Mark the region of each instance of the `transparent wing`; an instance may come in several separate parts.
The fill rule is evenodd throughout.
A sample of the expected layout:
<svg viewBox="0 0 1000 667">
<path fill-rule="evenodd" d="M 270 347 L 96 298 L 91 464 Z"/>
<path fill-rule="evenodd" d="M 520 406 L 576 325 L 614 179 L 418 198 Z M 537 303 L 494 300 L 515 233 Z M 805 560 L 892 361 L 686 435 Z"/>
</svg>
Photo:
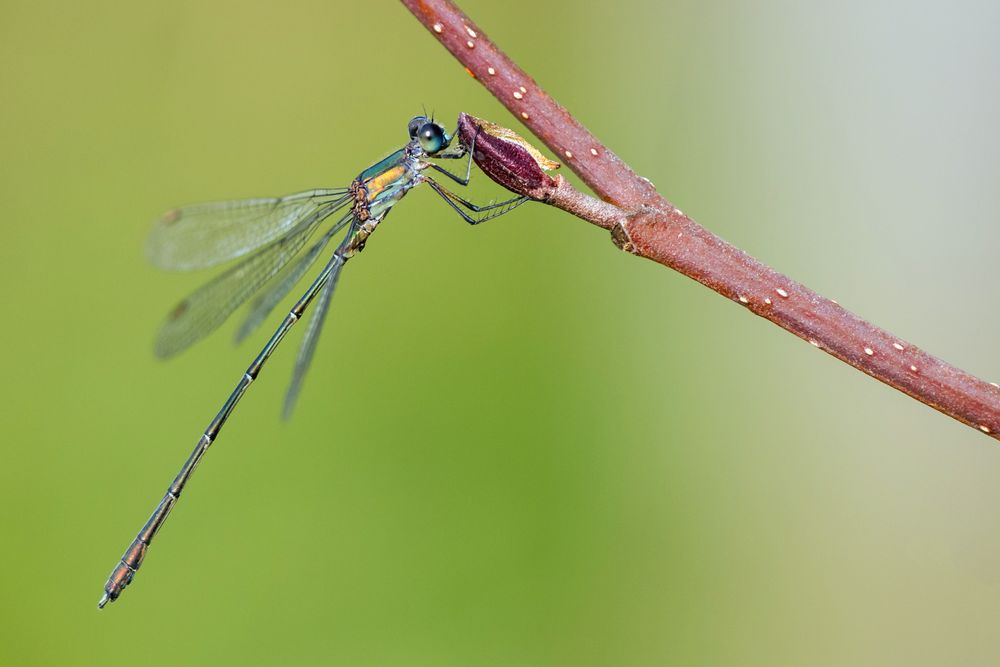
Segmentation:
<svg viewBox="0 0 1000 667">
<path fill-rule="evenodd" d="M 288 265 L 273 279 L 266 289 L 255 297 L 250 306 L 250 310 L 235 336 L 236 342 L 240 342 L 258 328 L 267 318 L 272 311 L 287 295 L 314 263 L 328 243 L 352 218 L 348 216 L 339 221 L 303 255 Z"/>
<path fill-rule="evenodd" d="M 285 235 L 304 218 L 332 202 L 349 203 L 350 199 L 346 189 L 326 189 L 303 192 L 283 197 L 205 203 L 174 209 L 165 213 L 152 229 L 146 244 L 146 256 L 156 267 L 172 270 L 189 270 L 209 267 L 244 255 Z"/>
<path fill-rule="evenodd" d="M 300 392 L 305 375 L 311 363 L 316 347 L 342 267 L 346 261 L 340 253 L 344 246 L 350 241 L 354 231 L 353 226 L 349 231 L 336 256 L 341 258 L 340 262 L 336 265 L 318 298 L 308 325 L 297 356 L 292 379 L 285 398 L 282 415 L 284 419 L 289 418 L 293 410 Z"/>
<path fill-rule="evenodd" d="M 174 355 L 207 335 L 224 322 L 230 314 L 270 279 L 300 251 L 320 222 L 342 205 L 335 201 L 318 209 L 304 219 L 290 232 L 246 258 L 191 294 L 173 309 L 160 330 L 155 346 L 157 356 L 164 358 Z M 345 218 L 351 218 L 349 212 Z"/>
</svg>

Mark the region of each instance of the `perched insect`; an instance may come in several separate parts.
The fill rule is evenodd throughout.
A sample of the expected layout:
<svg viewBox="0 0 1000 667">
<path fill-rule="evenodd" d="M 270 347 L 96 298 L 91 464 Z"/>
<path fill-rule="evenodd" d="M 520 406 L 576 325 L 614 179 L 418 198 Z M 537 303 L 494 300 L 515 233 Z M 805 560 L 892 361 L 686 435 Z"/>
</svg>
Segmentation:
<svg viewBox="0 0 1000 667">
<path fill-rule="evenodd" d="M 150 234 L 147 250 L 151 262 L 160 267 L 177 271 L 205 268 L 238 258 L 242 260 L 180 302 L 169 315 L 156 340 L 156 354 L 162 358 L 174 355 L 216 329 L 241 305 L 258 293 L 236 337 L 240 340 L 260 325 L 312 266 L 339 232 L 347 231 L 328 260 L 241 377 L 237 385 L 202 434 L 195 447 L 152 514 L 109 576 L 98 607 L 116 600 L 135 575 L 151 543 L 207 449 L 214 442 L 234 408 L 290 328 L 300 319 L 313 299 L 317 302 L 299 351 L 284 405 L 284 416 L 291 413 L 313 354 L 341 270 L 348 260 L 362 250 L 368 237 L 402 197 L 418 184 L 426 183 L 469 223 L 474 225 L 504 214 L 531 198 L 524 195 L 480 207 L 445 189 L 426 172 L 429 168 L 464 186 L 468 184 L 479 130 L 462 132 L 471 137 L 450 149 L 452 138 L 434 119 L 418 115 L 408 123 L 409 143 L 361 172 L 347 188 L 314 190 L 284 197 L 201 204 L 168 211 Z M 453 174 L 428 159 L 458 159 L 469 156 L 464 177 Z M 319 232 L 319 238 L 306 247 Z"/>
</svg>

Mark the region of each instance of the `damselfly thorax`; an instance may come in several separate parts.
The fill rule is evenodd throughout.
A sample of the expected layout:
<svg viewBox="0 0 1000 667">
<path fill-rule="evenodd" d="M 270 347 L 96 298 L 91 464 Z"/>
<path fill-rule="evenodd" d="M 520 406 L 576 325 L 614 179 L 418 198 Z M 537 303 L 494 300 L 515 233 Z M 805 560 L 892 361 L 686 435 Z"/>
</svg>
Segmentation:
<svg viewBox="0 0 1000 667">
<path fill-rule="evenodd" d="M 396 203 L 402 199 L 408 191 L 420 183 L 422 179 L 421 172 L 433 165 L 424 159 L 429 156 L 417 139 L 413 139 L 407 146 L 393 153 L 364 171 L 348 186 L 353 199 L 352 212 L 358 224 L 355 232 L 356 240 L 347 251 L 353 254 L 361 250 L 367 239 Z M 454 154 L 461 156 L 460 152 Z"/>
</svg>

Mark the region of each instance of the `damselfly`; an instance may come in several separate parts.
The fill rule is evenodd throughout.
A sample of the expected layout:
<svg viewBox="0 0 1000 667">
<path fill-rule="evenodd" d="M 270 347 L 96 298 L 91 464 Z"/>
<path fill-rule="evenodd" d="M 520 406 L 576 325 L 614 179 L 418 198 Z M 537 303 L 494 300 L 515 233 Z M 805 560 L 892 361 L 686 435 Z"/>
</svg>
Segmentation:
<svg viewBox="0 0 1000 667">
<path fill-rule="evenodd" d="M 348 260 L 362 250 L 369 236 L 399 200 L 412 188 L 425 182 L 470 224 L 476 224 L 502 215 L 529 199 L 525 195 L 480 207 L 449 191 L 428 175 L 428 168 L 464 186 L 469 182 L 476 139 L 450 147 L 452 137 L 434 119 L 419 115 L 408 122 L 409 143 L 361 172 L 347 188 L 314 190 L 279 198 L 210 203 L 171 210 L 155 226 L 146 248 L 151 262 L 165 269 L 182 270 L 205 268 L 242 257 L 239 262 L 183 300 L 171 311 L 156 340 L 156 355 L 169 358 L 219 327 L 239 306 L 258 293 L 236 337 L 243 338 L 258 326 L 304 276 L 340 231 L 345 234 L 303 295 L 296 302 L 248 368 L 207 428 L 152 514 L 111 573 L 98 606 L 117 599 L 140 567 L 148 548 L 202 457 L 216 438 L 234 408 L 293 324 L 301 318 L 313 299 L 317 302 L 299 351 L 284 405 L 284 416 L 289 416 L 300 390 L 341 271 Z M 428 159 L 458 159 L 469 155 L 464 176 L 455 175 Z"/>
</svg>

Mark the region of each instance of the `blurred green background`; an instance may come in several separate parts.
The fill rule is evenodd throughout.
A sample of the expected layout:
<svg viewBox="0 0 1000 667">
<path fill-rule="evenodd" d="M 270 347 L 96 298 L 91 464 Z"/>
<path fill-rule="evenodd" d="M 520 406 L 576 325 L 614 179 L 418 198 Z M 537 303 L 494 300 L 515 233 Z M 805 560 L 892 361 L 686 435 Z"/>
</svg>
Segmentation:
<svg viewBox="0 0 1000 667">
<path fill-rule="evenodd" d="M 95 607 L 105 578 L 268 332 L 236 349 L 231 325 L 168 364 L 154 361 L 151 340 L 168 307 L 213 274 L 159 274 L 143 262 L 142 245 L 150 221 L 170 206 L 210 199 L 273 195 L 341 184 L 404 141 L 406 121 L 425 105 L 447 120 L 463 110 L 523 130 L 396 2 L 7 2 L 0 4 L 0 274 L 4 288 L 3 454 L 0 472 L 0 660 L 1 664 L 667 665 L 992 665 L 1000 661 L 1000 450 L 995 442 L 879 384 L 681 276 L 616 251 L 604 232 L 537 204 L 475 229 L 463 224 L 426 190 L 409 196 L 345 273 L 295 419 L 278 419 L 300 328 L 243 401 L 122 600 L 99 613 Z M 719 235 L 864 316 L 985 379 L 998 379 L 1000 116 L 1000 8 L 992 2 L 678 2 L 627 0 L 611 3 L 463 0 L 464 10 L 544 87 L 671 200 Z M 479 199 L 499 194 L 494 184 L 479 182 Z"/>
</svg>

